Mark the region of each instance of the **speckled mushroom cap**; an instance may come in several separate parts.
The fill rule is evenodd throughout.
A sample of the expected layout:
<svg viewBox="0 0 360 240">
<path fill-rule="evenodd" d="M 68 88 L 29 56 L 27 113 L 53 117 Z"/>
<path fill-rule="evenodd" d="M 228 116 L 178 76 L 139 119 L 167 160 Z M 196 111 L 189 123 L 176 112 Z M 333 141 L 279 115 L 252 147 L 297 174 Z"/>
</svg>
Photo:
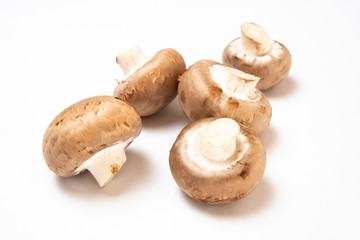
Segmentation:
<svg viewBox="0 0 360 240">
<path fill-rule="evenodd" d="M 251 55 L 247 54 L 242 47 L 242 42 L 244 37 L 238 37 L 229 43 L 225 48 L 223 52 L 222 58 L 224 65 L 232 67 L 253 75 L 260 77 L 260 80 L 257 85 L 260 90 L 264 90 L 272 87 L 283 81 L 287 76 L 290 70 L 291 64 L 291 55 L 288 49 L 281 43 L 275 40 L 268 39 L 267 50 L 259 54 Z M 246 23 L 242 25 L 242 33 L 244 26 L 252 26 L 261 27 L 253 23 Z"/>
<path fill-rule="evenodd" d="M 140 116 L 137 112 L 131 105 L 112 96 L 98 96 L 85 99 L 74 104 L 62 111 L 50 124 L 45 133 L 43 140 L 43 152 L 44 158 L 49 168 L 59 176 L 68 177 L 77 174 L 75 170 L 85 161 L 98 152 L 111 146 L 119 142 L 124 142 L 139 135 L 141 130 L 142 124 Z"/>
<path fill-rule="evenodd" d="M 229 158 L 223 161 L 212 161 L 203 157 L 199 150 L 199 136 L 209 124 L 220 118 L 205 118 L 191 123 L 182 130 L 178 136 L 170 151 L 169 161 L 171 172 L 178 186 L 189 196 L 199 201 L 211 204 L 223 204 L 231 202 L 244 197 L 254 190 L 261 180 L 265 170 L 266 160 L 266 154 L 262 142 L 256 134 L 245 126 L 240 124 L 240 132 L 236 137 L 236 149 L 234 154 Z"/>
<path fill-rule="evenodd" d="M 185 63 L 181 55 L 175 50 L 170 48 L 166 48 L 158 52 L 149 60 L 124 80 L 118 84 L 114 91 L 114 96 L 120 99 L 128 102 L 135 107 L 141 116 L 148 116 L 156 113 L 169 104 L 177 95 L 178 78 L 186 69 Z"/>
<path fill-rule="evenodd" d="M 211 73 L 211 68 L 214 66 L 222 66 L 224 65 L 211 60 L 202 60 L 191 65 L 187 71 L 186 70 L 179 80 L 178 92 L 180 104 L 186 116 L 192 121 L 209 117 L 226 117 L 234 119 L 234 120 L 247 126 L 257 133 L 261 133 L 266 129 L 270 122 L 272 113 L 271 105 L 263 93 L 255 88 L 256 98 L 250 101 L 238 98 L 228 93 L 216 82 L 215 82 Z"/>
</svg>

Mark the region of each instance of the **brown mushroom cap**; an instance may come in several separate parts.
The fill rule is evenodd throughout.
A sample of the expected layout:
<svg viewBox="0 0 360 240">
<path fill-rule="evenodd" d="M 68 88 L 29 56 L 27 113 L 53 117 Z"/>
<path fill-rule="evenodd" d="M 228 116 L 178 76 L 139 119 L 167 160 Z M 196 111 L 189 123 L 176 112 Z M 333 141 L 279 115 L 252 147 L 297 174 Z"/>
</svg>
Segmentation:
<svg viewBox="0 0 360 240">
<path fill-rule="evenodd" d="M 178 78 L 186 69 L 185 63 L 181 55 L 175 49 L 166 48 L 158 52 L 149 60 L 123 81 L 118 84 L 114 91 L 114 96 L 120 99 L 128 102 L 135 107 L 141 116 L 148 116 L 156 113 L 169 104 L 177 95 Z"/>
<path fill-rule="evenodd" d="M 234 120 L 247 126 L 257 133 L 260 133 L 266 129 L 270 122 L 272 113 L 271 106 L 265 95 L 256 89 L 255 92 L 258 97 L 257 99 L 248 101 L 248 100 L 239 99 L 226 93 L 217 82 L 214 81 L 210 71 L 213 66 L 223 66 L 222 64 L 209 60 L 202 60 L 191 65 L 187 71 L 185 71 L 179 80 L 178 92 L 180 104 L 186 116 L 192 121 L 209 117 L 226 117 L 234 119 Z"/>
<path fill-rule="evenodd" d="M 80 165 L 98 152 L 111 146 L 121 141 L 124 142 L 139 135 L 141 130 L 142 125 L 140 116 L 131 105 L 112 96 L 98 96 L 85 99 L 70 106 L 60 113 L 50 124 L 44 135 L 43 142 L 43 152 L 44 158 L 49 168 L 59 176 L 68 177 L 77 174 L 76 170 Z"/>
<path fill-rule="evenodd" d="M 252 130 L 239 123 L 240 132 L 236 137 L 236 149 L 233 155 L 229 158 L 223 161 L 214 161 L 204 158 L 195 146 L 199 146 L 199 134 L 211 123 L 220 118 L 205 118 L 191 123 L 182 130 L 177 138 L 170 151 L 169 161 L 171 172 L 178 186 L 189 196 L 199 201 L 211 204 L 223 204 L 231 202 L 244 197 L 254 190 L 261 180 L 264 173 L 266 162 L 266 156 L 264 148 L 261 141 Z"/>
<path fill-rule="evenodd" d="M 286 78 L 290 70 L 291 64 L 291 55 L 288 49 L 284 45 L 277 41 L 273 40 L 269 40 L 266 44 L 266 51 L 262 49 L 259 53 L 254 55 L 246 53 L 242 46 L 244 37 L 239 37 L 230 42 L 226 47 L 223 52 L 222 58 L 224 65 L 232 67 L 261 78 L 257 85 L 260 90 L 264 90 L 272 87 L 278 84 Z M 261 27 L 256 24 L 250 23 L 246 23 L 242 25 L 242 31 L 245 26 Z"/>
</svg>

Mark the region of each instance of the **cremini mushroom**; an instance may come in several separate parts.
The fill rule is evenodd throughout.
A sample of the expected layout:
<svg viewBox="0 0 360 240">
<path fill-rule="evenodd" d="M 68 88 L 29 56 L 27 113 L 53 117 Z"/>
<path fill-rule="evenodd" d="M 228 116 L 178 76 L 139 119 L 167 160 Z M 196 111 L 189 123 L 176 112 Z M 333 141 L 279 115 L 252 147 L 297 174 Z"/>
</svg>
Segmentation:
<svg viewBox="0 0 360 240">
<path fill-rule="evenodd" d="M 186 116 L 192 121 L 209 117 L 226 117 L 234 119 L 238 122 L 246 125 L 257 133 L 260 133 L 266 129 L 269 124 L 271 118 L 272 112 L 271 106 L 264 94 L 255 87 L 259 78 L 233 68 L 227 67 L 214 61 L 208 60 L 202 60 L 195 63 L 180 77 L 179 81 L 178 92 L 180 104 Z"/>
<path fill-rule="evenodd" d="M 87 169 L 91 172 L 101 187 L 107 184 L 119 170 L 126 160 L 125 149 L 140 133 L 142 125 L 141 119 L 138 113 L 130 104 L 111 96 L 99 96 L 88 98 L 71 105 L 54 118 L 46 130 L 43 140 L 43 156 L 49 168 L 58 175 L 64 177 L 74 176 Z"/>
<path fill-rule="evenodd" d="M 240 124 L 229 118 L 205 118 L 191 123 L 182 130 L 177 138 L 170 151 L 169 162 L 171 172 L 178 186 L 189 196 L 199 201 L 211 204 L 223 204 L 231 202 L 247 196 L 260 182 L 264 173 L 266 162 L 266 154 L 262 143 L 258 136 L 244 125 Z"/>
<path fill-rule="evenodd" d="M 228 44 L 223 53 L 222 58 L 224 65 L 232 67 L 257 76 L 261 79 L 256 86 L 261 90 L 264 90 L 272 87 L 278 84 L 286 78 L 289 72 L 291 65 L 291 56 L 289 50 L 284 45 L 277 41 L 269 39 L 267 32 L 260 26 L 254 23 L 250 23 L 246 22 L 241 25 L 241 29 L 242 37 L 237 38 Z"/>
<path fill-rule="evenodd" d="M 139 47 L 134 47 L 124 52 L 115 59 L 122 69 L 125 75 L 124 80 L 119 82 L 114 91 L 114 96 L 120 99 L 128 102 L 135 107 L 141 116 L 148 116 L 156 113 L 169 104 L 177 95 L 178 78 L 186 69 L 185 63 L 181 55 L 176 50 L 168 48 L 159 51 L 150 59 L 146 57 Z"/>
</svg>

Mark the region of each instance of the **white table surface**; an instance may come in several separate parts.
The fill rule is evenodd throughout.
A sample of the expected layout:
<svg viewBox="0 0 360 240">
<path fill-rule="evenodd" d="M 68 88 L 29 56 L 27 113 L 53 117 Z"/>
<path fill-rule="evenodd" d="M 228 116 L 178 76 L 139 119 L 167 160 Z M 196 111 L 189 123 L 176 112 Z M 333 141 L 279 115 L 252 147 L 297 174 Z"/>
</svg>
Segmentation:
<svg viewBox="0 0 360 240">
<path fill-rule="evenodd" d="M 1 0 L 0 5 L 0 147 L 1 151 L 0 196 L 0 239 L 176 239 L 305 239 L 359 239 L 360 211 L 360 93 L 360 50 L 360 1 L 163 1 L 41 1 Z M 124 77 L 115 60 L 115 55 L 137 44 L 150 56 L 162 48 L 171 47 L 180 52 L 188 66 L 201 59 L 221 60 L 222 51 L 229 42 L 240 35 L 240 24 L 246 21 L 255 22 L 263 26 L 272 38 L 284 43 L 292 54 L 293 63 L 289 76 L 282 84 L 264 92 L 272 104 L 273 115 L 270 127 L 260 136 L 267 150 L 267 165 L 263 181 L 248 197 L 228 205 L 216 206 L 196 202 L 182 193 L 171 176 L 168 161 L 169 150 L 181 129 L 190 121 L 182 114 L 177 99 L 157 115 L 143 119 L 143 133 L 127 148 L 128 161 L 109 185 L 101 189 L 89 173 L 66 179 L 57 176 L 47 168 L 42 155 L 42 137 L 50 121 L 67 106 L 84 98 L 97 95 L 111 95 L 116 84 L 115 80 Z"/>
</svg>

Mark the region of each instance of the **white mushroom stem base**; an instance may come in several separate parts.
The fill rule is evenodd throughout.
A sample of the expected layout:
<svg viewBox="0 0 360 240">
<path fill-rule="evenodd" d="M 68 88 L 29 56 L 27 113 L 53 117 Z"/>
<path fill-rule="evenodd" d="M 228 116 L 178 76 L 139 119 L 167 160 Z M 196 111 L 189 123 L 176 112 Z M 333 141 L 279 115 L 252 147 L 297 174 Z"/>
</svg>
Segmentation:
<svg viewBox="0 0 360 240">
<path fill-rule="evenodd" d="M 221 65 L 213 65 L 210 69 L 210 73 L 212 77 L 213 81 L 219 84 L 222 90 L 229 96 L 243 100 L 251 101 L 252 100 L 257 100 L 260 96 L 256 88 L 256 86 L 260 78 L 243 72 L 234 68 L 228 67 Z"/>
<path fill-rule="evenodd" d="M 214 121 L 207 126 L 202 133 L 200 137 L 200 151 L 203 156 L 207 159 L 211 161 L 225 161 L 231 157 L 235 153 L 236 147 L 236 137 L 240 131 L 239 125 L 233 120 L 228 118 L 223 118 Z"/>
<path fill-rule="evenodd" d="M 95 154 L 90 158 L 81 164 L 75 171 L 77 174 L 87 169 L 94 176 L 100 187 L 104 187 L 108 183 L 110 182 L 115 175 L 120 169 L 126 161 L 127 159 L 125 152 L 125 149 L 133 139 L 129 139 L 128 141 L 124 142 L 120 142 L 114 145 L 104 149 L 100 151 Z"/>
<path fill-rule="evenodd" d="M 133 73 L 139 68 L 146 62 L 150 59 L 142 52 L 142 50 L 137 46 L 129 49 L 117 56 L 116 61 L 118 63 L 122 70 L 125 76 L 125 78 Z"/>
<path fill-rule="evenodd" d="M 254 23 L 244 23 L 241 25 L 242 39 L 242 49 L 245 54 L 252 56 L 260 56 L 264 55 L 269 52 L 270 46 L 270 42 L 269 37 L 266 31 L 260 26 Z"/>
</svg>

